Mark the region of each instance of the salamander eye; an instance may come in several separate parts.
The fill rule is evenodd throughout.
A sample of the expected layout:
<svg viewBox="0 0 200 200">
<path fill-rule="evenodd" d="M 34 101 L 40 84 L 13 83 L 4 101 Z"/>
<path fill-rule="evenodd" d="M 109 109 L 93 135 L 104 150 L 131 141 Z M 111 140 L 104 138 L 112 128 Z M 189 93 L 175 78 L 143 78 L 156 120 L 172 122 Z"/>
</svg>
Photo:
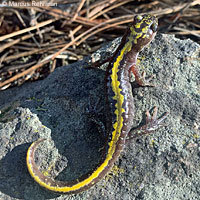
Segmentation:
<svg viewBox="0 0 200 200">
<path fill-rule="evenodd" d="M 136 23 L 140 22 L 143 18 L 141 15 L 136 15 L 134 18 L 134 22 Z"/>
<path fill-rule="evenodd" d="M 152 31 L 155 32 L 157 31 L 158 27 L 159 26 L 155 23 L 154 22 L 151 26 Z"/>
</svg>

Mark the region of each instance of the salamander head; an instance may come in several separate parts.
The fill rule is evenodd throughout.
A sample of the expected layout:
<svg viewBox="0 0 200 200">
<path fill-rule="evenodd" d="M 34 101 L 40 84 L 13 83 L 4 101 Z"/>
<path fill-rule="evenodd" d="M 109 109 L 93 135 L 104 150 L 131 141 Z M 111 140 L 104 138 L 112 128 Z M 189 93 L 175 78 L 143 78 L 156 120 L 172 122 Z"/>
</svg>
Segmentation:
<svg viewBox="0 0 200 200">
<path fill-rule="evenodd" d="M 129 31 L 128 29 L 129 34 L 128 39 L 129 37 L 129 42 L 132 42 L 132 44 L 136 50 L 137 51 L 139 52 L 140 51 L 148 44 L 152 41 L 156 34 L 158 26 L 158 22 L 156 17 L 155 16 L 144 14 L 146 15 L 136 15 L 134 18 L 134 20 L 129 27 Z"/>
</svg>

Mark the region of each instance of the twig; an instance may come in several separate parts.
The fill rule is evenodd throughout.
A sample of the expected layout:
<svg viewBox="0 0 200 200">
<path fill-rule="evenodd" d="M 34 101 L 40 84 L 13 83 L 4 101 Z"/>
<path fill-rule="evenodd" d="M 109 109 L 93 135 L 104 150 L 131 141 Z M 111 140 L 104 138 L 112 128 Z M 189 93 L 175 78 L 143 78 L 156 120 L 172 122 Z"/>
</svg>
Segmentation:
<svg viewBox="0 0 200 200">
<path fill-rule="evenodd" d="M 21 38 L 14 40 L 8 43 L 1 46 L 0 47 L 0 52 L 1 52 L 7 48 L 12 46 L 22 41 L 26 40 L 30 38 L 34 35 L 38 34 L 38 32 L 30 34 L 29 34 L 21 37 Z M 52 26 L 45 28 L 41 31 L 43 33 L 51 31 L 54 27 Z"/>
<path fill-rule="evenodd" d="M 15 76 L 12 77 L 7 80 L 6 80 L 2 83 L 0 83 L 0 88 L 6 85 L 11 83 L 16 80 L 30 73 L 43 66 L 43 65 L 48 63 L 51 59 L 47 59 L 49 60 L 46 60 L 42 62 L 37 64 L 26 70 L 25 71 L 15 75 Z"/>
<path fill-rule="evenodd" d="M 3 41 L 9 38 L 12 38 L 13 37 L 27 32 L 30 31 L 37 29 L 37 28 L 45 26 L 52 23 L 56 21 L 58 19 L 51 19 L 40 23 L 35 26 L 31 27 L 15 32 L 11 33 L 12 34 L 8 34 L 4 36 L 2 36 L 0 37 L 0 41 Z"/>
<path fill-rule="evenodd" d="M 180 32 L 176 32 L 176 34 L 185 35 L 187 34 L 191 34 L 195 36 L 200 38 L 200 30 L 188 30 L 183 28 L 177 27 L 172 28 L 175 30 L 182 31 Z"/>
<path fill-rule="evenodd" d="M 78 7 L 76 12 L 75 12 L 74 16 L 71 21 L 74 21 L 77 17 L 79 12 L 82 8 L 86 0 L 81 0 L 81 1 Z"/>
</svg>

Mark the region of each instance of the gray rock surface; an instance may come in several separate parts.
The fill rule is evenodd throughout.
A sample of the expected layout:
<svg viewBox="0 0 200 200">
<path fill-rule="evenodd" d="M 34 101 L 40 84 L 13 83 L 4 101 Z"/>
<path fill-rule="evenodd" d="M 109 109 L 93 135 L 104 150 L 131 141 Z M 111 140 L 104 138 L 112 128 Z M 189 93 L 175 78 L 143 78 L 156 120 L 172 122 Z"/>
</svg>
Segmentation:
<svg viewBox="0 0 200 200">
<path fill-rule="evenodd" d="M 90 98 L 93 104 L 101 98 L 104 99 L 104 69 L 86 69 L 89 58 L 71 65 L 59 68 L 46 79 L 32 83 L 27 83 L 19 87 L 0 92 L 0 187 L 0 199 L 26 199 L 30 200 L 53 199 L 61 200 L 68 199 L 108 199 L 127 200 L 131 199 L 154 200 L 173 200 L 177 199 L 200 200 L 200 80 L 200 63 L 199 59 L 200 51 L 199 45 L 189 40 L 180 40 L 172 36 L 158 34 L 153 42 L 140 54 L 139 63 L 140 68 L 150 74 L 155 74 L 155 87 L 148 88 L 134 87 L 133 92 L 136 108 L 135 127 L 143 123 L 145 110 L 158 106 L 160 115 L 166 111 L 171 112 L 166 121 L 166 126 L 151 134 L 140 137 L 130 142 L 126 147 L 119 160 L 115 165 L 111 173 L 92 188 L 85 192 L 75 195 L 57 195 L 43 189 L 29 176 L 25 163 L 26 151 L 31 142 L 39 138 L 50 138 L 41 147 L 37 155 L 37 161 L 41 168 L 61 180 L 70 180 L 76 178 L 85 173 L 99 162 L 100 155 L 99 150 L 103 144 L 103 140 L 96 127 L 89 119 L 85 111 Z M 115 50 L 120 40 L 118 38 L 92 55 L 94 60 L 108 56 Z M 105 116 L 103 112 L 99 117 L 105 122 Z M 104 105 L 103 99 L 100 104 Z M 51 170 L 48 170 L 49 165 Z"/>
</svg>

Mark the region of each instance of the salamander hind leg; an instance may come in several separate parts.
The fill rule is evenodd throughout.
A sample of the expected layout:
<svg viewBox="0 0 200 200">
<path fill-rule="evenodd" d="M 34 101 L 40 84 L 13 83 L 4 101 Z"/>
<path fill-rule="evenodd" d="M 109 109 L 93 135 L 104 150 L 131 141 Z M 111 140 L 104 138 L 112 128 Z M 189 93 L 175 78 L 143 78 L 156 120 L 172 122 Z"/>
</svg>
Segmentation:
<svg viewBox="0 0 200 200">
<path fill-rule="evenodd" d="M 156 130 L 160 127 L 164 126 L 165 124 L 163 123 L 166 118 L 167 117 L 169 113 L 167 111 L 162 117 L 158 118 L 157 117 L 157 113 L 158 109 L 159 108 L 155 107 L 153 113 L 152 117 L 147 109 L 146 114 L 146 124 L 142 126 L 135 129 L 132 129 L 128 134 L 126 140 L 128 141 L 139 136 L 150 133 Z"/>
<path fill-rule="evenodd" d="M 105 139 L 107 134 L 106 133 L 106 129 L 104 124 L 100 119 L 100 115 L 102 115 L 103 106 L 101 106 L 99 105 L 101 100 L 100 98 L 94 105 L 92 105 L 91 100 L 90 98 L 88 106 L 86 109 L 86 113 L 89 119 L 97 125 L 98 130 L 100 134 L 103 138 L 104 139 Z"/>
</svg>

